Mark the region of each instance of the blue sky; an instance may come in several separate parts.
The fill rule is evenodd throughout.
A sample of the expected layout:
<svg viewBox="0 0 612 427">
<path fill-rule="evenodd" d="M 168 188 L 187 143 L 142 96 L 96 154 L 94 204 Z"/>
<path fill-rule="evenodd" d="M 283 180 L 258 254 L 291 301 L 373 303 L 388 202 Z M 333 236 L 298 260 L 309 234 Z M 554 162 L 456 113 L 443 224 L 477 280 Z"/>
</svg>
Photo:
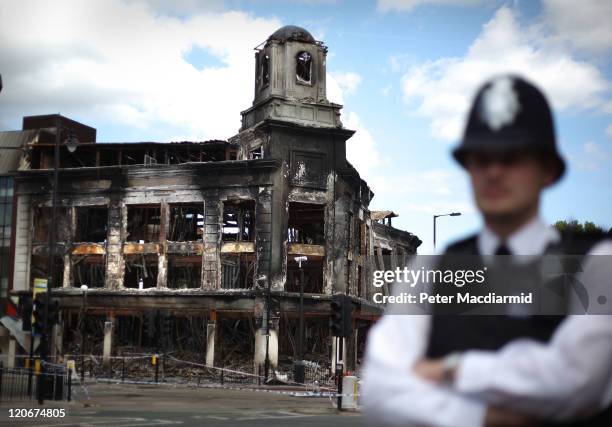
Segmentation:
<svg viewBox="0 0 612 427">
<path fill-rule="evenodd" d="M 400 215 L 393 224 L 417 234 L 423 241 L 421 253 L 432 251 L 432 214 L 461 211 L 463 216 L 439 219 L 438 238 L 440 246 L 479 227 L 480 221 L 472 202 L 465 175 L 449 156 L 460 135 L 470 99 L 479 84 L 489 76 L 507 71 L 518 72 L 542 86 L 554 106 L 559 143 L 570 167 L 564 180 L 546 193 L 542 214 L 547 221 L 570 218 L 592 221 L 612 228 L 612 199 L 609 186 L 612 181 L 612 32 L 608 21 L 612 14 L 611 1 L 584 1 L 577 10 L 572 1 L 398 0 L 356 1 L 296 0 L 292 1 L 98 0 L 62 0 L 46 2 L 0 0 L 0 67 L 5 87 L 0 97 L 0 129 L 18 129 L 23 115 L 58 112 L 98 128 L 98 141 L 144 141 L 197 140 L 231 137 L 239 127 L 240 111 L 251 105 L 253 90 L 253 49 L 278 27 L 288 24 L 302 25 L 328 46 L 328 99 L 344 104 L 343 124 L 358 131 L 348 143 L 348 156 L 376 192 L 371 209 L 392 209 Z"/>
</svg>

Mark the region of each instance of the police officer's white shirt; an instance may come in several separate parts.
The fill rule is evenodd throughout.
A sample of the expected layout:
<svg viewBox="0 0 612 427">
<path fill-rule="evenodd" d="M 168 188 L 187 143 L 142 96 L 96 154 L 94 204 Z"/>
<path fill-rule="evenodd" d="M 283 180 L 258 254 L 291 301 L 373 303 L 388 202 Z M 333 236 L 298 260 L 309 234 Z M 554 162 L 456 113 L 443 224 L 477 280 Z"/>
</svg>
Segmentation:
<svg viewBox="0 0 612 427">
<path fill-rule="evenodd" d="M 530 339 L 515 340 L 496 352 L 474 350 L 463 353 L 453 386 L 438 385 L 416 376 L 412 370 L 415 362 L 425 357 L 431 317 L 427 315 L 386 315 L 374 325 L 368 336 L 364 375 L 364 402 L 366 415 L 373 425 L 461 427 L 483 426 L 487 405 L 501 406 L 540 417 L 561 420 L 575 417 L 608 406 L 612 400 L 612 316 L 604 315 L 582 316 L 569 316 L 561 323 L 548 344 L 542 344 Z M 511 253 L 523 255 L 538 255 L 543 253 L 549 243 L 559 241 L 560 235 L 537 217 L 510 236 L 505 242 Z M 481 255 L 493 255 L 501 240 L 489 229 L 485 228 L 478 236 L 477 245 Z M 595 246 L 587 255 L 612 255 L 612 242 L 606 241 Z M 610 295 L 612 266 L 607 263 L 608 257 L 602 257 L 605 286 Z"/>
</svg>

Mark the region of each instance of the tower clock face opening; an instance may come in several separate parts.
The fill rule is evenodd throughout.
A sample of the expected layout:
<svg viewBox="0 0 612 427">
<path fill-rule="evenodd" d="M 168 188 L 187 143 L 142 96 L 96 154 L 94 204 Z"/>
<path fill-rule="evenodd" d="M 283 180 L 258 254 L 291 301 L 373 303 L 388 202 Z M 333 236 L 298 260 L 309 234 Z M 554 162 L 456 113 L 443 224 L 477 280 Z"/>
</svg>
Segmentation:
<svg viewBox="0 0 612 427">
<path fill-rule="evenodd" d="M 261 88 L 265 88 L 269 85 L 270 77 L 270 59 L 268 55 L 262 52 L 261 57 L 261 67 L 260 71 L 261 81 Z"/>
<path fill-rule="evenodd" d="M 298 81 L 305 83 L 311 83 L 312 67 L 312 55 L 305 51 L 299 52 L 296 58 L 297 62 L 296 67 L 296 74 Z"/>
</svg>

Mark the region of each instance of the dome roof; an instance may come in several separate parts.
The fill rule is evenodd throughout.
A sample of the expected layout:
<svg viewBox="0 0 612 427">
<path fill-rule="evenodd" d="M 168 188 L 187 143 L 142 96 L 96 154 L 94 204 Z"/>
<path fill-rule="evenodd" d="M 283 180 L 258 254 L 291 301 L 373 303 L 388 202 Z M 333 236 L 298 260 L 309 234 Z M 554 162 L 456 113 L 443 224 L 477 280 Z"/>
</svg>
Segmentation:
<svg viewBox="0 0 612 427">
<path fill-rule="evenodd" d="M 314 37 L 306 30 L 300 27 L 291 25 L 286 26 L 282 27 L 273 33 L 267 40 L 276 40 L 284 42 L 288 40 L 292 40 L 305 42 L 310 43 L 315 43 Z"/>
</svg>

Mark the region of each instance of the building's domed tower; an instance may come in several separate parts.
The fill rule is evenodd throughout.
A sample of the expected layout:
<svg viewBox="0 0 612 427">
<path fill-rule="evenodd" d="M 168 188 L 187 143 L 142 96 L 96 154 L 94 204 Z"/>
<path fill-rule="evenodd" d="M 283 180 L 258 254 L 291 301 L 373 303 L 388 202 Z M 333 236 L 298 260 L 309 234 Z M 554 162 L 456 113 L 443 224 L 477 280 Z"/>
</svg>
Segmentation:
<svg viewBox="0 0 612 427">
<path fill-rule="evenodd" d="M 340 127 L 339 112 L 341 106 L 328 102 L 326 94 L 326 58 L 327 48 L 322 42 L 316 41 L 308 31 L 302 28 L 290 25 L 281 28 L 272 34 L 255 53 L 255 90 L 253 106 L 242 113 L 242 130 L 250 127 L 267 118 L 298 122 L 302 124 L 327 127 Z"/>
<path fill-rule="evenodd" d="M 254 276 L 258 279 L 255 288 L 276 291 L 282 298 L 265 298 L 263 293 L 256 298 L 254 315 L 257 324 L 255 365 L 260 366 L 265 359 L 267 341 L 271 364 L 276 365 L 279 351 L 285 351 L 278 339 L 280 315 L 297 318 L 294 296 L 301 290 L 310 295 L 318 295 L 314 300 L 321 301 L 320 296 L 349 292 L 349 280 L 364 264 L 351 247 L 356 245 L 356 218 L 364 219 L 364 213 L 371 196 L 370 190 L 354 168 L 346 162 L 346 142 L 355 132 L 343 128 L 340 119 L 341 105 L 329 102 L 326 93 L 326 46 L 304 29 L 296 26 L 285 26 L 276 31 L 256 49 L 253 105 L 243 112 L 241 130 L 229 140 L 238 146 L 237 160 L 246 161 L 244 165 L 254 172 L 258 170 L 268 174 L 269 179 L 253 178 L 251 182 L 257 199 L 254 216 L 256 240 L 254 249 L 255 259 Z M 264 327 L 267 317 L 271 323 L 269 334 Z M 324 314 L 319 320 L 325 326 L 328 320 Z"/>
</svg>

